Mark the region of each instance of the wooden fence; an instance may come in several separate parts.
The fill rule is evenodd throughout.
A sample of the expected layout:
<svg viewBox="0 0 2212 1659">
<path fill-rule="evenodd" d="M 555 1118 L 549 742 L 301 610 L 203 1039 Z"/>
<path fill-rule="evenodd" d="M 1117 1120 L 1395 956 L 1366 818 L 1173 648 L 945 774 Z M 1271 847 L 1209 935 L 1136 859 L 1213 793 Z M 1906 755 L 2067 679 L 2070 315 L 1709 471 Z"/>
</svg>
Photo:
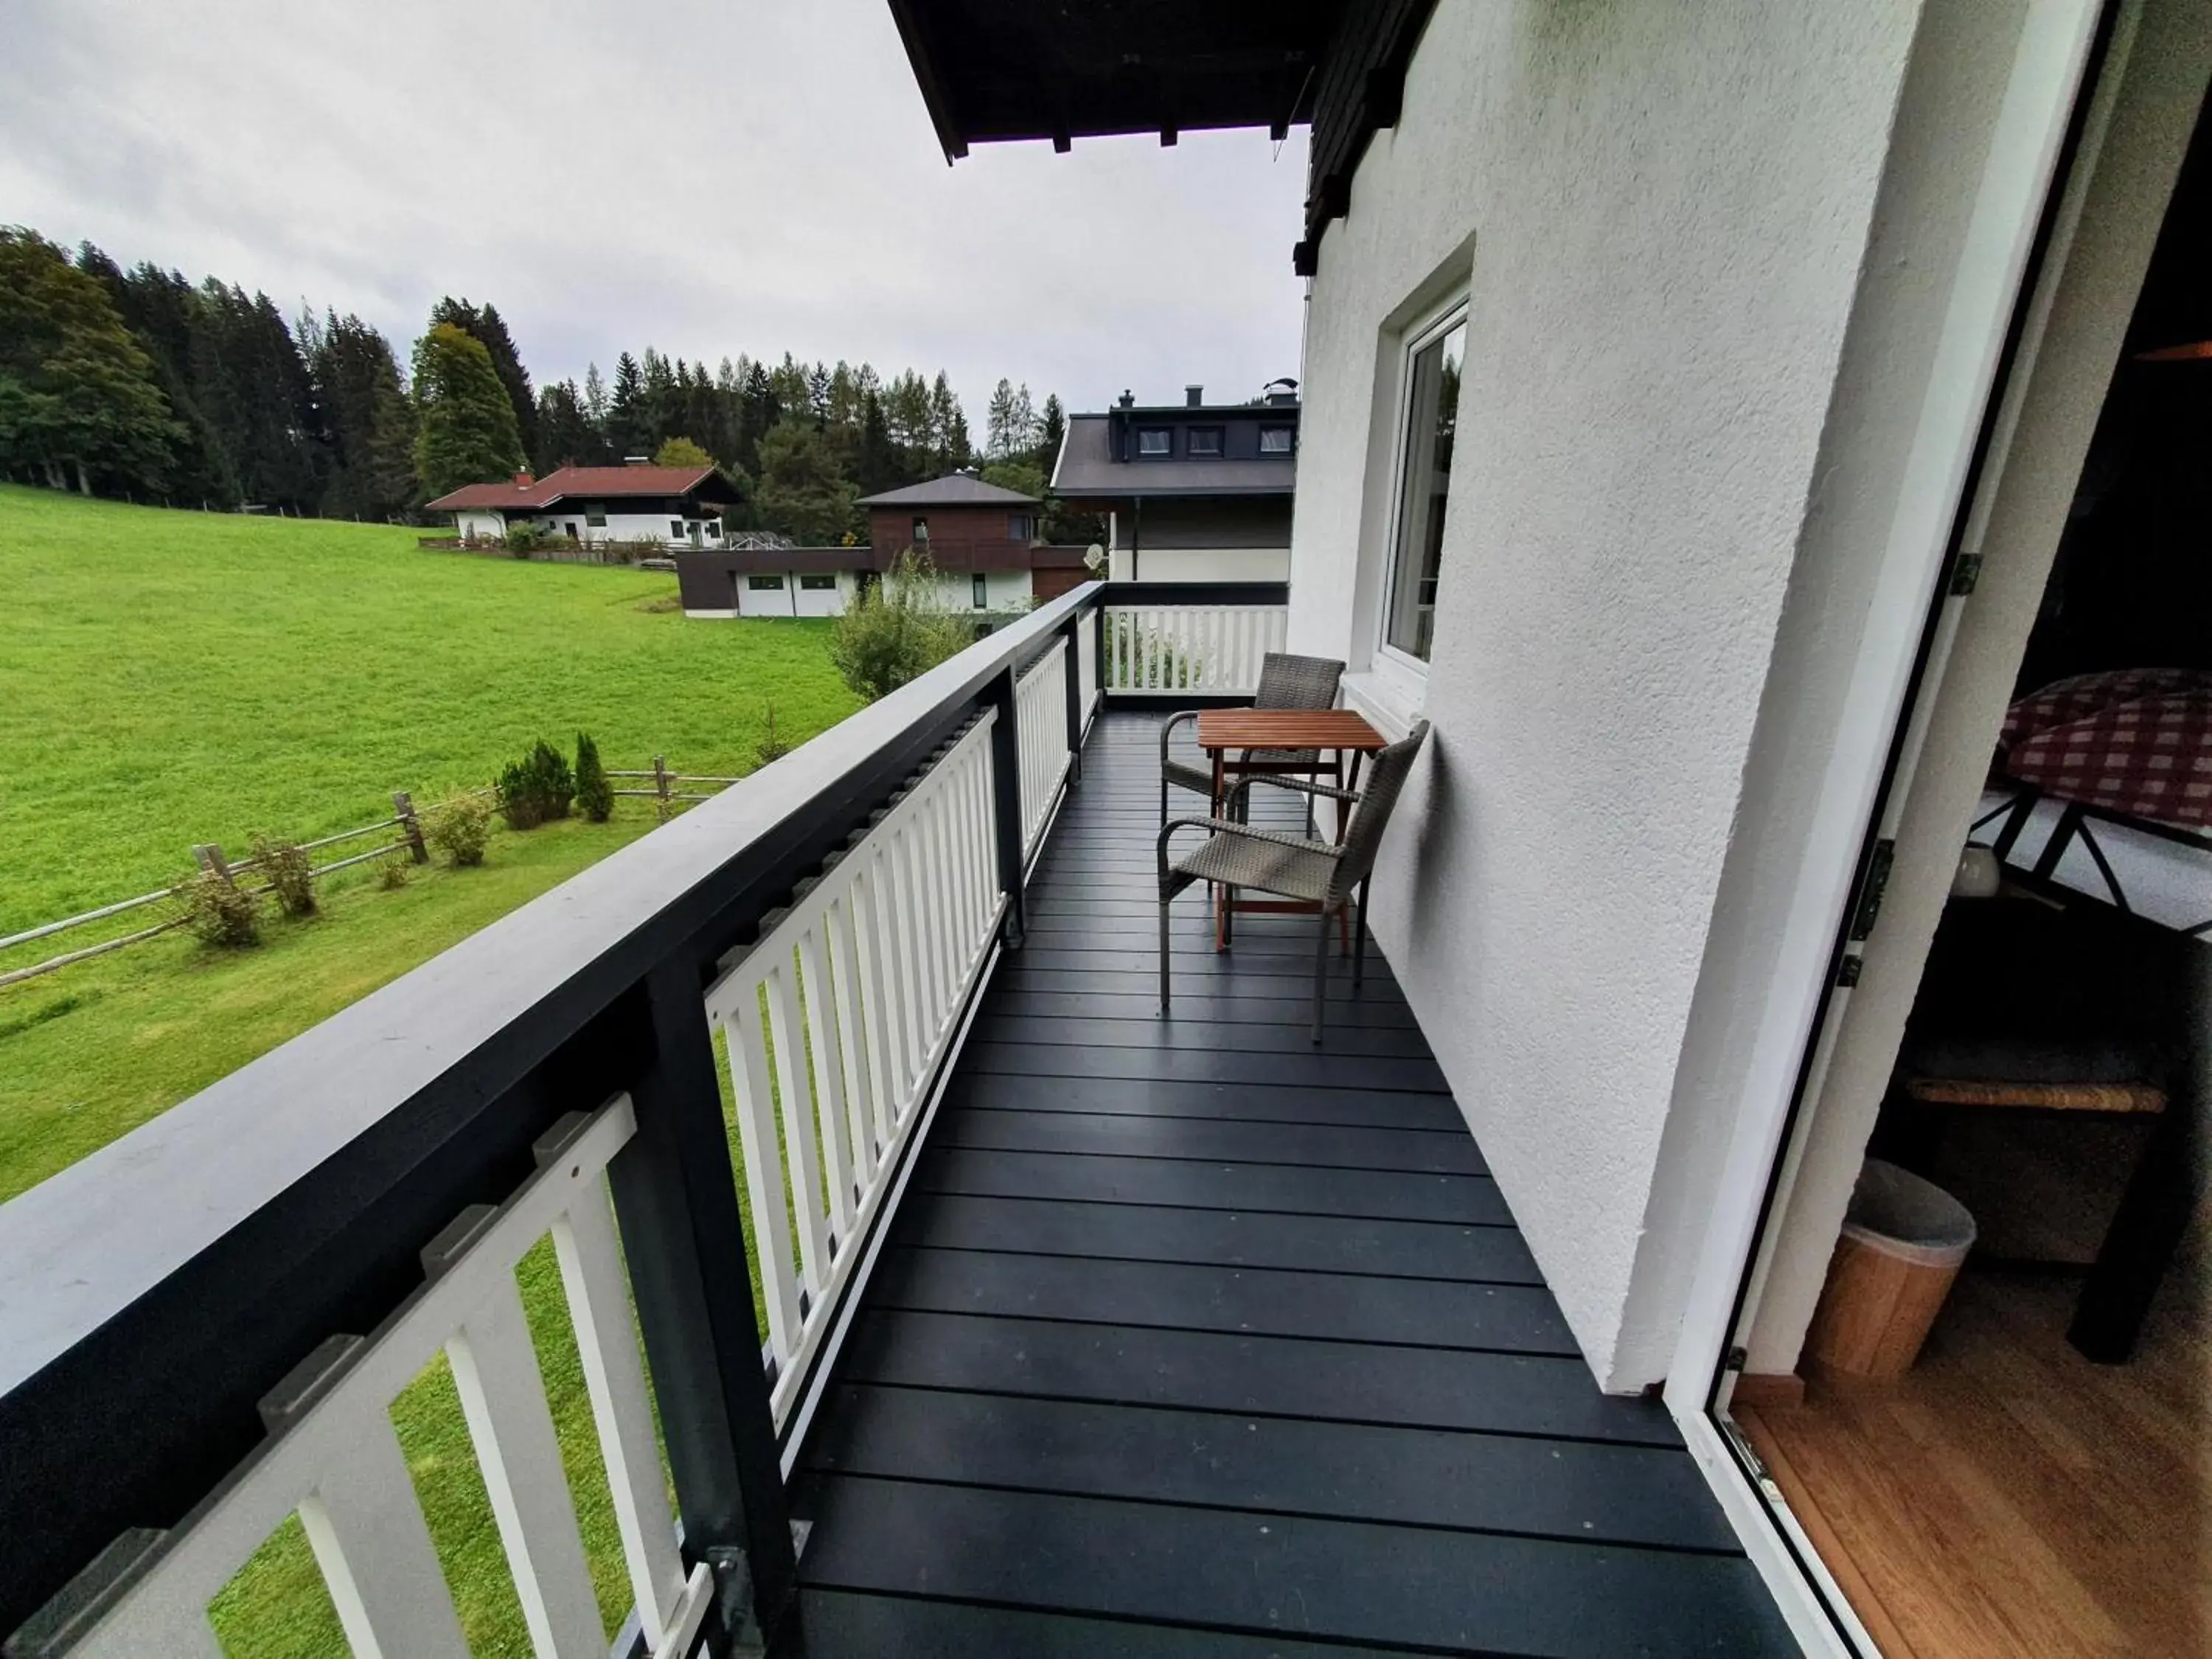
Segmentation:
<svg viewBox="0 0 2212 1659">
<path fill-rule="evenodd" d="M 314 880 L 354 866 L 404 852 L 417 865 L 429 861 L 421 819 L 408 791 L 394 791 L 393 817 L 300 844 L 299 850 L 310 853 L 381 833 L 397 831 L 396 838 L 310 869 Z M 649 799 L 665 803 L 703 801 L 738 779 L 728 776 L 682 774 L 670 770 L 663 756 L 655 756 L 650 770 L 609 770 L 611 780 L 650 780 L 652 787 L 615 787 L 613 795 Z M 186 924 L 187 916 L 177 913 L 142 928 L 0 974 L 0 989 L 167 933 Z M 177 898 L 177 889 L 172 886 L 121 900 L 0 938 L 1 952 Z M 254 855 L 231 860 L 216 842 L 195 844 L 191 853 L 196 866 L 234 884 L 256 878 L 260 861 Z M 246 890 L 254 897 L 272 891 L 274 884 L 266 881 Z M 492 793 L 489 785 L 470 793 Z M 702 792 L 684 786 L 714 786 Z"/>
</svg>

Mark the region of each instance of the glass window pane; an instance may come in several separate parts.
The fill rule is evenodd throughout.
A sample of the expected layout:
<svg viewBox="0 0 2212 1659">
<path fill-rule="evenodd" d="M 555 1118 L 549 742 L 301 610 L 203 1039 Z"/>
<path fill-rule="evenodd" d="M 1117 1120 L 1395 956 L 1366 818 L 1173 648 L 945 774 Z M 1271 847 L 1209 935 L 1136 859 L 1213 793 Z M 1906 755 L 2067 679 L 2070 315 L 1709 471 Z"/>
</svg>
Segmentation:
<svg viewBox="0 0 2212 1659">
<path fill-rule="evenodd" d="M 1396 541 L 1393 556 L 1386 641 L 1389 645 L 1425 661 L 1431 653 L 1434 611 L 1466 332 L 1464 321 L 1416 350 L 1411 362 Z"/>
<path fill-rule="evenodd" d="M 1164 456 L 1171 453 L 1171 430 L 1165 428 L 1143 428 L 1137 433 L 1139 455 L 1154 456 Z"/>
</svg>

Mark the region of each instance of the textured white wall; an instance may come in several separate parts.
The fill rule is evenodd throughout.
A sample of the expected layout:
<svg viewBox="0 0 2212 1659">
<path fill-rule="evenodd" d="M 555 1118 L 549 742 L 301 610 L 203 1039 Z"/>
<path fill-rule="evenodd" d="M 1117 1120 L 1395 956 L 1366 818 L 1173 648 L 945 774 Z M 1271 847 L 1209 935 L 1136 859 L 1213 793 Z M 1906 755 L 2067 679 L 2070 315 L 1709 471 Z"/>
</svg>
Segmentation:
<svg viewBox="0 0 2212 1659">
<path fill-rule="evenodd" d="M 1442 0 L 1413 61 L 1399 128 L 1378 136 L 1354 179 L 1350 217 L 1328 229 L 1309 316 L 1303 452 L 1293 538 L 1291 646 L 1368 665 L 1390 466 L 1394 314 L 1471 250 L 1470 325 L 1427 707 L 1437 737 L 1376 880 L 1374 924 L 1592 1367 L 1610 1387 L 1641 1385 L 1614 1362 L 1674 1076 L 1779 611 L 1806 504 L 1917 8 L 1913 0 L 1808 7 Z"/>
<path fill-rule="evenodd" d="M 1134 555 L 1135 577 L 1131 574 L 1133 555 L 1126 546 L 1109 552 L 1109 575 L 1112 580 L 1156 581 L 1285 581 L 1290 574 L 1289 549 L 1155 546 L 1147 541 Z"/>
</svg>

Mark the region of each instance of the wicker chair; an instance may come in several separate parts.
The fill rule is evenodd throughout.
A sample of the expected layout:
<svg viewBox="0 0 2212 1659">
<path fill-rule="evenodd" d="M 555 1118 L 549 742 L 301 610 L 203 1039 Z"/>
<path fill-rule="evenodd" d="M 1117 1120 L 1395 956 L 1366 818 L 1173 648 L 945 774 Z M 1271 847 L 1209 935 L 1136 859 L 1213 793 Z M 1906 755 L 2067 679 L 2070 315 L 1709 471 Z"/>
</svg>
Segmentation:
<svg viewBox="0 0 2212 1659">
<path fill-rule="evenodd" d="M 1327 709 L 1334 706 L 1343 661 L 1272 652 L 1266 653 L 1253 707 L 1263 709 Z M 1186 764 L 1170 758 L 1170 743 L 1176 726 L 1197 719 L 1197 711 L 1187 710 L 1171 714 L 1161 726 L 1161 822 L 1167 822 L 1169 785 L 1179 787 L 1211 799 L 1214 780 L 1209 769 Z M 1258 750 L 1247 757 L 1248 761 L 1263 763 L 1273 769 L 1310 775 L 1321 768 L 1318 750 Z"/>
<path fill-rule="evenodd" d="M 1160 1014 L 1165 1018 L 1170 1007 L 1170 906 L 1176 895 L 1198 881 L 1259 890 L 1321 907 L 1313 993 L 1312 1042 L 1321 1042 L 1330 923 L 1352 909 L 1355 914 L 1352 976 L 1355 986 L 1362 981 L 1367 884 L 1388 820 L 1429 729 L 1421 720 L 1407 736 L 1376 753 L 1364 789 L 1355 791 L 1273 773 L 1251 781 L 1352 804 L 1351 817 L 1340 843 L 1333 844 L 1229 819 L 1177 818 L 1163 826 L 1157 843 L 1159 889 Z M 1176 830 L 1199 827 L 1212 832 L 1205 843 L 1170 865 L 1169 847 Z"/>
</svg>

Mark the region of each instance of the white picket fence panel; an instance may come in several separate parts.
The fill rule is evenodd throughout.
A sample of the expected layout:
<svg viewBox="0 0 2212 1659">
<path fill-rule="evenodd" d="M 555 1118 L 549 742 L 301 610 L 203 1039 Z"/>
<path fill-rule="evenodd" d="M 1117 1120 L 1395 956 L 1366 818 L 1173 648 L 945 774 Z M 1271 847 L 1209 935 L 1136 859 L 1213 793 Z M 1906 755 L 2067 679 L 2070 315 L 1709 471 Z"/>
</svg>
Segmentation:
<svg viewBox="0 0 2212 1659">
<path fill-rule="evenodd" d="M 915 1121 L 927 1085 L 954 1040 L 963 1010 L 988 959 L 1006 902 L 998 876 L 990 735 L 996 715 L 987 711 L 856 845 L 845 852 L 707 991 L 707 1013 L 725 1037 L 775 1371 L 770 1400 L 779 1430 L 786 1425 Z"/>
<path fill-rule="evenodd" d="M 261 1402 L 270 1436 L 173 1530 L 126 1535 L 104 1559 L 125 1586 L 69 1650 L 74 1659 L 141 1659 L 146 1655 L 219 1656 L 207 1607 L 274 1530 L 298 1513 L 355 1659 L 467 1659 L 468 1649 L 388 1408 L 441 1349 L 447 1355 L 535 1652 L 543 1659 L 604 1659 L 608 1651 L 544 1389 L 514 1271 L 522 1256 L 550 1232 L 574 1329 L 639 1618 L 654 1659 L 690 1655 L 712 1599 L 712 1572 L 702 1562 L 687 1577 L 679 1554 L 604 1170 L 635 1129 L 626 1094 L 592 1114 L 572 1114 L 538 1143 L 539 1170 L 502 1206 L 472 1206 L 422 1252 L 428 1280 L 371 1335 L 331 1337 Z"/>
<path fill-rule="evenodd" d="M 1017 683 L 1015 702 L 1018 738 L 1024 866 L 1029 862 L 1046 827 L 1054 799 L 1071 764 L 1066 711 L 1067 645 L 1064 636 L 1021 674 Z"/>
<path fill-rule="evenodd" d="M 1105 688 L 1115 694 L 1170 696 L 1186 692 L 1249 696 L 1257 691 L 1264 655 L 1283 650 L 1287 633 L 1287 605 L 1214 605 L 1107 607 Z"/>
</svg>

